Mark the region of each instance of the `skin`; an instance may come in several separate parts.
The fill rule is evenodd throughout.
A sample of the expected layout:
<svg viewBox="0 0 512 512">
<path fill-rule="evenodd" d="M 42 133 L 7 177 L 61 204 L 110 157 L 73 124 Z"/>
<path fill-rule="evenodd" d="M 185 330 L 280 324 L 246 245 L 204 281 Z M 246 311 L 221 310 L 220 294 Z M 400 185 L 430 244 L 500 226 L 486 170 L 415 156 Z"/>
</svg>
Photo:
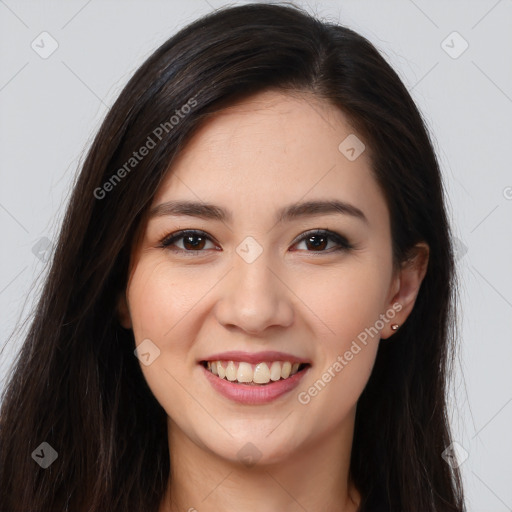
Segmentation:
<svg viewBox="0 0 512 512">
<path fill-rule="evenodd" d="M 341 141 L 354 132 L 341 110 L 311 95 L 266 91 L 228 108 L 210 118 L 194 136 L 171 167 L 151 206 L 178 199 L 212 203 L 232 212 L 231 222 L 188 216 L 155 216 L 148 221 L 132 255 L 130 278 L 118 308 L 122 325 L 133 330 L 137 346 L 148 337 L 161 351 L 150 365 L 140 365 L 149 386 L 168 416 L 168 435 L 172 478 L 159 512 L 189 511 L 208 512 L 264 510 L 324 512 L 355 511 L 362 497 L 349 479 L 349 463 L 357 401 L 371 374 L 379 341 L 392 336 L 391 323 L 403 324 L 413 307 L 428 262 L 428 245 L 418 244 L 415 257 L 394 272 L 392 261 L 390 219 L 384 197 L 371 172 L 368 149 L 351 162 L 337 149 Z M 298 388 L 265 405 L 240 405 L 215 392 L 197 361 L 224 350 L 262 351 L 279 350 L 309 359 L 311 366 Z M 299 402 L 297 394 L 310 388 L 360 334 L 394 306 L 402 307 L 357 354 L 307 405 Z M 279 208 L 301 200 L 342 199 L 363 211 L 367 221 L 341 213 L 311 215 L 276 224 L 274 217 Z M 347 238 L 355 248 L 332 252 L 338 243 L 332 239 L 319 248 L 299 236 L 312 229 L 329 229 Z M 173 244 L 178 253 L 160 246 L 161 239 L 182 229 L 197 229 L 209 236 L 195 253 L 182 237 Z M 249 264 L 235 250 L 248 235 L 254 238 L 262 248 L 261 256 Z M 250 467 L 240 462 L 238 452 L 248 442 L 257 447 L 260 459 Z"/>
</svg>

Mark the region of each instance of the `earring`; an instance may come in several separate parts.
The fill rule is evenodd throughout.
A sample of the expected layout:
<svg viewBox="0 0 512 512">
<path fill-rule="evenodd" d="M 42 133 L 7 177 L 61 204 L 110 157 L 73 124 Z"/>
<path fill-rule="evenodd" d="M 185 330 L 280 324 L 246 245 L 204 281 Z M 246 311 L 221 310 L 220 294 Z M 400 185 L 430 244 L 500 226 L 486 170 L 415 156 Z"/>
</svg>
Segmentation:
<svg viewBox="0 0 512 512">
<path fill-rule="evenodd" d="M 397 331 L 399 327 L 399 325 L 397 324 L 393 324 L 392 323 L 391 328 L 393 331 Z"/>
</svg>

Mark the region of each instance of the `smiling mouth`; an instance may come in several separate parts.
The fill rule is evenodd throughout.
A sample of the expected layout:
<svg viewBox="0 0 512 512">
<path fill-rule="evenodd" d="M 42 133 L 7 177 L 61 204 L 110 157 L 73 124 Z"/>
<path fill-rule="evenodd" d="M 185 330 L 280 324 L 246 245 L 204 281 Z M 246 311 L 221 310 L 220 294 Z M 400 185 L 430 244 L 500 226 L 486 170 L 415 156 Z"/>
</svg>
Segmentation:
<svg viewBox="0 0 512 512">
<path fill-rule="evenodd" d="M 264 386 L 282 380 L 286 380 L 294 375 L 307 369 L 311 365 L 308 363 L 294 363 L 287 361 L 282 361 L 262 362 L 255 364 L 251 364 L 246 362 L 230 361 L 201 361 L 201 365 L 208 371 L 220 378 L 237 384 L 241 384 L 251 386 Z"/>
</svg>

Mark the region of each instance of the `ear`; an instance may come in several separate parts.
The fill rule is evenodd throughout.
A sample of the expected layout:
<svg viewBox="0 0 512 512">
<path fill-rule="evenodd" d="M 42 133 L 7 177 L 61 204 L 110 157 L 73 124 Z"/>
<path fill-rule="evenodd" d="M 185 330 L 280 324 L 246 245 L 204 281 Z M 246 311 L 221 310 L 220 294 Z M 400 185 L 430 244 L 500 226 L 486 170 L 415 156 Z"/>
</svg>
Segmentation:
<svg viewBox="0 0 512 512">
<path fill-rule="evenodd" d="M 117 312 L 119 321 L 122 327 L 126 329 L 131 329 L 132 325 L 131 318 L 125 292 L 124 291 L 119 294 L 117 305 Z"/>
<path fill-rule="evenodd" d="M 411 312 L 413 308 L 423 280 L 426 274 L 429 258 L 429 247 L 427 243 L 422 242 L 417 244 L 411 249 L 409 258 L 403 262 L 400 269 L 395 276 L 390 291 L 390 300 L 388 306 L 388 310 L 393 309 L 396 313 L 393 319 L 386 324 L 381 333 L 381 339 L 386 339 L 396 332 L 390 326 L 397 323 L 399 327 L 403 325 Z"/>
</svg>

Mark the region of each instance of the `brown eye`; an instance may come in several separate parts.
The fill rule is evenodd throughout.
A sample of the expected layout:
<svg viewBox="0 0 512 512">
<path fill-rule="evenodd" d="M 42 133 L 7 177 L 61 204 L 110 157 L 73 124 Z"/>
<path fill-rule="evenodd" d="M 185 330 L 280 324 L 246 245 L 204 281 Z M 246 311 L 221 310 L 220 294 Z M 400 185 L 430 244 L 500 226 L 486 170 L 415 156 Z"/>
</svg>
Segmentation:
<svg viewBox="0 0 512 512">
<path fill-rule="evenodd" d="M 184 247 L 188 250 L 200 250 L 204 248 L 205 242 L 205 238 L 198 235 L 192 234 L 191 235 L 187 235 L 183 237 L 183 243 Z"/>
<path fill-rule="evenodd" d="M 211 250 L 216 248 L 211 238 L 204 232 L 192 230 L 182 230 L 167 236 L 161 242 L 161 247 L 177 253 L 186 253 L 203 252 L 209 247 L 205 247 L 209 241 L 212 245 Z M 353 248 L 346 238 L 334 232 L 326 230 L 314 230 L 316 231 L 306 233 L 299 240 L 296 245 L 304 242 L 306 247 L 306 252 L 327 253 L 343 250 L 348 250 Z"/>
<path fill-rule="evenodd" d="M 340 250 L 346 250 L 354 248 L 346 239 L 337 233 L 326 230 L 318 230 L 306 233 L 299 241 L 299 243 L 305 242 L 306 252 L 328 252 L 328 253 Z M 328 249 L 330 250 L 325 250 L 330 242 L 334 242 L 334 247 L 332 244 Z"/>
<path fill-rule="evenodd" d="M 306 244 L 308 248 L 313 248 L 313 250 L 320 250 L 325 249 L 328 244 L 329 237 L 318 235 L 313 235 L 305 239 Z"/>
<path fill-rule="evenodd" d="M 184 252 L 201 251 L 204 249 L 207 242 L 212 242 L 210 238 L 202 232 L 196 231 L 179 231 L 181 232 L 174 233 L 167 237 L 161 242 L 161 246 L 170 250 L 178 252 Z M 181 240 L 183 241 L 181 247 L 178 245 Z"/>
</svg>

